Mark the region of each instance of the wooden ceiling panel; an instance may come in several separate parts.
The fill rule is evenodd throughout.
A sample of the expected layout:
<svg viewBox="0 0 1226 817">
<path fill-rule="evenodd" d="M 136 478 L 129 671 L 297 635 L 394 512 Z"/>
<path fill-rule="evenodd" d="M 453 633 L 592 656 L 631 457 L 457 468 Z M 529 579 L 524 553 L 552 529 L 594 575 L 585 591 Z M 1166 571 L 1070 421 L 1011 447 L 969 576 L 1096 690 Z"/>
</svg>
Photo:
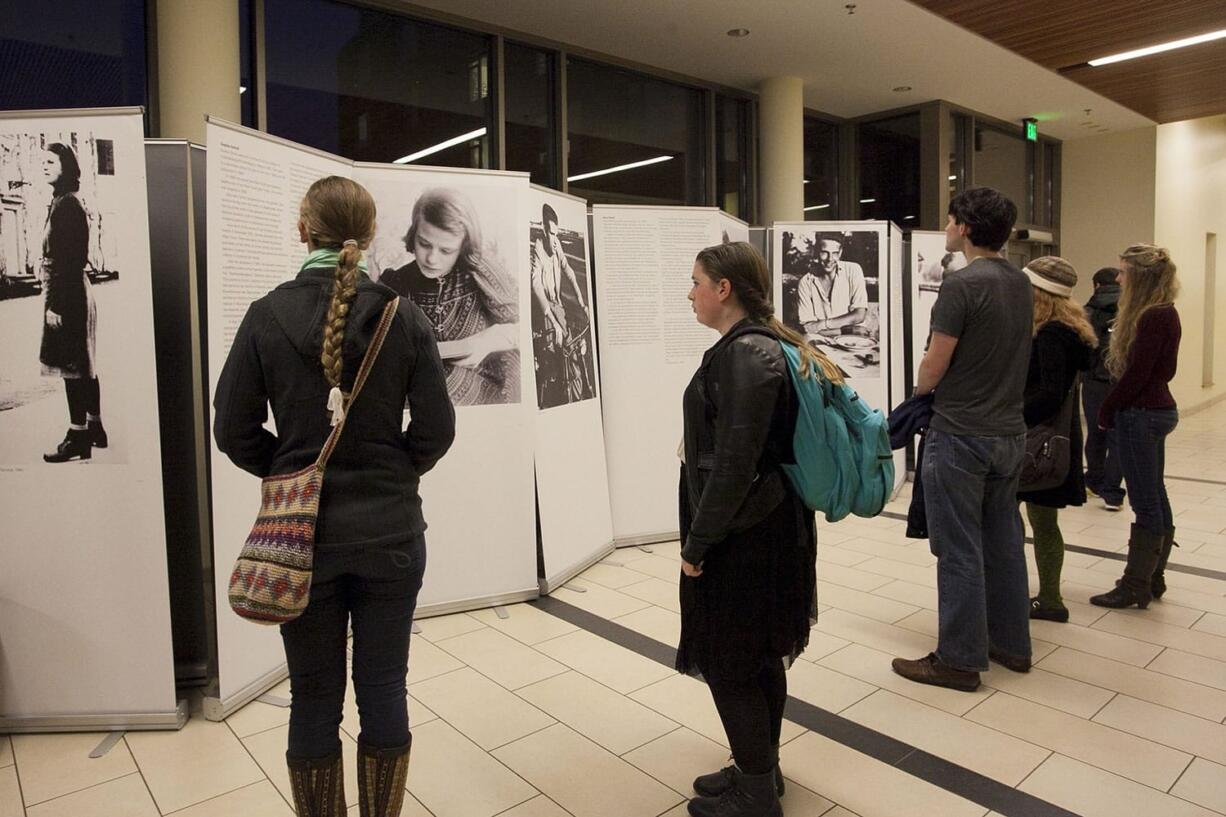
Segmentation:
<svg viewBox="0 0 1226 817">
<path fill-rule="evenodd" d="M 918 5 L 1124 105 L 1160 122 L 1226 113 L 1226 81 L 1221 57 L 1226 44 L 1220 41 L 1099 68 L 1086 67 L 1088 60 L 1226 28 L 1226 0 L 1040 0 L 911 0 Z"/>
</svg>

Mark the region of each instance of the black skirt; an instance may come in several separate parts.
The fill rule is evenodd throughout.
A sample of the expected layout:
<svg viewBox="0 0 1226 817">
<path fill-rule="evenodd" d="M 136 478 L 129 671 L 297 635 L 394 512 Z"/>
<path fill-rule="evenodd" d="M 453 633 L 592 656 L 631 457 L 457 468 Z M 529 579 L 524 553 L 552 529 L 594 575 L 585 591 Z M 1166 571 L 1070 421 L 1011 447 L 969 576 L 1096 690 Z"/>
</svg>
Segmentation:
<svg viewBox="0 0 1226 817">
<path fill-rule="evenodd" d="M 768 660 L 794 660 L 808 645 L 810 627 L 816 622 L 816 543 L 814 515 L 790 489 L 785 499 L 759 524 L 730 536 L 710 550 L 703 567 L 703 575 L 695 579 L 684 575 L 680 579 L 681 633 L 676 665 L 679 672 L 714 679 L 742 680 L 756 674 Z M 683 468 L 679 495 L 681 538 L 684 545 L 691 517 Z"/>
</svg>

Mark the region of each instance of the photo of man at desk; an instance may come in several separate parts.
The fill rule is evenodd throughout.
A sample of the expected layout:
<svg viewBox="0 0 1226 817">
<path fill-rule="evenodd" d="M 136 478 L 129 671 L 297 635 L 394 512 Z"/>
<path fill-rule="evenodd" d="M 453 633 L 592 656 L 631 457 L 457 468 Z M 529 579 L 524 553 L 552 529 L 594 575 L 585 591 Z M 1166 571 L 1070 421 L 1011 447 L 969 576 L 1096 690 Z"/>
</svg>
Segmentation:
<svg viewBox="0 0 1226 817">
<path fill-rule="evenodd" d="M 844 237 L 839 233 L 818 234 L 810 259 L 808 272 L 801 277 L 797 287 L 798 317 L 807 334 L 828 333 L 841 334 L 843 327 L 863 324 L 868 313 L 868 299 L 864 273 L 860 263 L 842 260 Z"/>
</svg>

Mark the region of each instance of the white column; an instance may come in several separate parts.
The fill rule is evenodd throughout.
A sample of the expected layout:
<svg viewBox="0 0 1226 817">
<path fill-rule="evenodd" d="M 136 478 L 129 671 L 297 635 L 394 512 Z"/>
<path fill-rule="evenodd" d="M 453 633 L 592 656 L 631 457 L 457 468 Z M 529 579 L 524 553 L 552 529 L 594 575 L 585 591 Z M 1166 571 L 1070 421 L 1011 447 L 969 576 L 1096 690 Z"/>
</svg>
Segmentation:
<svg viewBox="0 0 1226 817">
<path fill-rule="evenodd" d="M 759 126 L 761 223 L 768 226 L 775 221 L 793 221 L 803 219 L 804 196 L 803 183 L 803 80 L 798 77 L 787 76 L 767 79 L 761 85 L 759 100 Z"/>
<path fill-rule="evenodd" d="M 211 115 L 237 122 L 241 119 L 239 87 L 240 77 L 240 48 L 238 3 L 233 0 L 157 0 L 157 71 L 160 135 L 165 138 L 184 138 L 204 144 L 204 116 Z"/>
</svg>

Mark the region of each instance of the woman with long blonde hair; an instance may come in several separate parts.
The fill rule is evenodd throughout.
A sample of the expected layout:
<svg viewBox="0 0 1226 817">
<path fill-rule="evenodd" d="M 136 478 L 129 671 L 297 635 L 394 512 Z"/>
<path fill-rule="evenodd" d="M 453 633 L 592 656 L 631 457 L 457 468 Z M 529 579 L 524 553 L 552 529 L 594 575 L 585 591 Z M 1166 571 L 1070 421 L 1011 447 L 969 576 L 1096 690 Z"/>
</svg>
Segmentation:
<svg viewBox="0 0 1226 817">
<path fill-rule="evenodd" d="M 1114 590 L 1091 598 L 1091 603 L 1110 608 L 1146 607 L 1152 599 L 1161 597 L 1165 591 L 1164 570 L 1174 542 L 1173 516 L 1164 481 L 1165 440 L 1178 424 L 1178 410 L 1168 385 L 1175 375 L 1182 328 L 1173 302 L 1178 292 L 1176 268 L 1166 248 L 1137 243 L 1121 253 L 1119 279 L 1121 295 L 1106 362 L 1109 371 L 1118 380 L 1103 402 L 1098 419 L 1100 428 L 1117 430 L 1120 461 L 1135 519 L 1130 531 L 1127 565 Z"/>
<path fill-rule="evenodd" d="M 1039 580 L 1039 593 L 1031 599 L 1030 618 L 1066 622 L 1070 616 L 1059 591 L 1065 544 L 1058 523 L 1058 509 L 1085 503 L 1085 483 L 1081 460 L 1082 438 L 1080 419 L 1076 411 L 1078 375 L 1094 365 L 1097 336 L 1083 308 L 1070 297 L 1077 280 L 1076 270 L 1064 258 L 1046 256 L 1031 261 L 1024 269 L 1033 286 L 1033 339 L 1024 396 L 1023 414 L 1028 428 L 1053 421 L 1069 399 L 1074 402 L 1068 431 L 1070 442 L 1070 467 L 1063 483 L 1053 488 L 1019 493 L 1033 532 L 1035 557 Z"/>
</svg>

